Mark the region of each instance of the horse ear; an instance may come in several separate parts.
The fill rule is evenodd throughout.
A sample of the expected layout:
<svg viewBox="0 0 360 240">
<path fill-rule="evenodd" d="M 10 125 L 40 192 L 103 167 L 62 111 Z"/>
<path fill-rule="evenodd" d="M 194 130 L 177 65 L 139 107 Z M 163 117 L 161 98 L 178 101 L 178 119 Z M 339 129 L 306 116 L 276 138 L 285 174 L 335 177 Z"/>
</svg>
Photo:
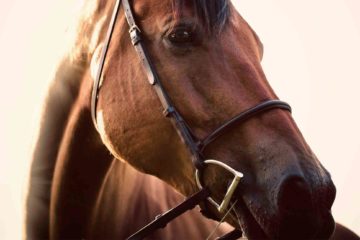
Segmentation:
<svg viewBox="0 0 360 240">
<path fill-rule="evenodd" d="M 101 53 L 103 48 L 103 42 L 100 42 L 96 48 L 92 56 L 90 64 L 90 73 L 93 80 L 95 80 L 98 73 L 99 68 L 100 64 Z"/>
</svg>

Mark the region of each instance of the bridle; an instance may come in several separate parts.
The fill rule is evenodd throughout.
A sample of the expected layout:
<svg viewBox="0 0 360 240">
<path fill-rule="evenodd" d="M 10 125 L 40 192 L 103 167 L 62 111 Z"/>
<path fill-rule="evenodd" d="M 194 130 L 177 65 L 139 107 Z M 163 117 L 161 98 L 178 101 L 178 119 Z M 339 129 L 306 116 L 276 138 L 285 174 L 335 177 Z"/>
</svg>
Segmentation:
<svg viewBox="0 0 360 240">
<path fill-rule="evenodd" d="M 97 129 L 96 109 L 102 73 L 105 64 L 105 60 L 120 7 L 121 1 L 123 7 L 125 16 L 129 26 L 129 30 L 131 41 L 141 61 L 149 82 L 154 89 L 164 109 L 163 115 L 171 120 L 179 136 L 190 152 L 196 171 L 195 175 L 197 184 L 200 190 L 196 193 L 174 208 L 163 214 L 161 214 L 153 221 L 128 238 L 132 240 L 139 239 L 143 239 L 154 231 L 165 226 L 169 222 L 186 211 L 207 200 L 216 207 L 221 214 L 226 210 L 243 174 L 221 162 L 216 160 L 206 160 L 203 153 L 206 147 L 212 142 L 230 130 L 237 124 L 241 123 L 254 116 L 272 109 L 283 109 L 291 112 L 291 106 L 285 102 L 278 100 L 269 100 L 262 102 L 235 116 L 216 129 L 203 140 L 196 138 L 188 125 L 176 109 L 162 85 L 156 70 L 147 52 L 141 37 L 141 32 L 135 21 L 131 7 L 128 0 L 116 0 L 115 5 L 103 48 L 100 58 L 100 64 L 93 85 L 91 101 L 91 115 L 94 125 Z M 202 186 L 201 177 L 202 173 L 205 167 L 210 164 L 220 166 L 234 175 L 233 181 L 228 188 L 223 201 L 219 204 L 210 196 L 210 192 L 208 188 Z M 241 236 L 241 230 L 236 230 L 219 239 L 236 239 Z M 202 204 L 201 211 L 206 217 L 217 219 L 213 213 L 209 211 L 205 204 Z"/>
</svg>

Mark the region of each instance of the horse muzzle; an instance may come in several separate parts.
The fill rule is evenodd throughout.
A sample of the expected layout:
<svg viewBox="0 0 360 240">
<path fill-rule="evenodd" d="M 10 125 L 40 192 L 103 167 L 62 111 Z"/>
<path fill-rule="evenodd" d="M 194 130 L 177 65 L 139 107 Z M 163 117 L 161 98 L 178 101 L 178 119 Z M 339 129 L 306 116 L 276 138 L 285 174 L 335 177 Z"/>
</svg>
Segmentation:
<svg viewBox="0 0 360 240">
<path fill-rule="evenodd" d="M 231 223 L 235 227 L 242 228 L 249 239 L 329 239 L 334 231 L 335 224 L 330 209 L 335 197 L 335 188 L 330 178 L 315 186 L 310 185 L 302 174 L 298 174 L 290 173 L 286 175 L 278 182 L 277 187 L 269 187 L 260 191 L 258 186 L 251 186 L 242 173 L 217 160 L 206 160 L 205 163 L 209 168 L 215 167 L 228 174 L 223 175 L 228 185 L 224 187 L 223 193 L 219 194 L 214 191 L 214 194 L 208 198 L 208 202 L 214 207 L 217 215 L 221 218 L 229 211 L 233 211 Z M 205 187 L 201 180 L 201 175 L 197 170 L 196 175 L 196 179 L 199 189 Z M 253 194 L 253 192 L 262 192 L 261 196 L 258 194 Z M 257 191 L 251 191 L 253 187 Z M 270 189 L 275 189 L 272 191 L 267 191 Z"/>
</svg>

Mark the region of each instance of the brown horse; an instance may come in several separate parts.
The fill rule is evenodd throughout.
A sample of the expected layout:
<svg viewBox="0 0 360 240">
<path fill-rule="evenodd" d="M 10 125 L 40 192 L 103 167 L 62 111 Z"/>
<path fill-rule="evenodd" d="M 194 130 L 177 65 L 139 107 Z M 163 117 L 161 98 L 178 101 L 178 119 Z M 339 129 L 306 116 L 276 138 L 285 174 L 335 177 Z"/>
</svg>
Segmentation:
<svg viewBox="0 0 360 240">
<path fill-rule="evenodd" d="M 98 132 L 92 122 L 90 101 L 94 74 L 99 63 L 99 58 L 114 3 L 94 0 L 86 3 L 83 17 L 80 22 L 78 36 L 72 52 L 68 53 L 60 65 L 44 109 L 43 120 L 37 146 L 35 150 L 27 208 L 27 238 L 123 239 L 150 221 L 154 216 L 181 201 L 181 197 L 173 189 L 187 197 L 198 190 L 194 174 L 195 169 L 189 157 L 189 152 L 181 141 L 169 120 L 163 117 L 159 100 L 149 85 L 139 60 L 128 36 L 128 27 L 123 12 L 119 14 L 104 68 L 97 107 Z M 219 126 L 237 114 L 263 101 L 277 98 L 267 81 L 261 67 L 262 45 L 255 33 L 227 0 L 162 0 L 142 1 L 138 0 L 131 3 L 149 53 L 167 92 L 197 138 L 202 139 Z M 244 174 L 236 195 L 235 214 L 226 219 L 234 228 L 241 228 L 249 239 L 329 239 L 333 233 L 335 225 L 331 213 L 331 207 L 335 197 L 335 188 L 329 175 L 309 148 L 289 113 L 280 109 L 273 109 L 248 119 L 205 149 L 204 155 L 208 158 L 219 160 Z M 157 239 L 204 239 L 215 227 L 215 223 L 192 211 L 180 217 L 163 230 L 156 232 L 148 238 Z M 216 168 L 209 168 L 204 175 L 203 181 L 217 197 L 229 180 L 225 173 Z M 339 239 L 346 234 L 358 239 L 345 228 L 336 228 L 334 236 Z M 218 236 L 230 228 L 226 225 L 218 230 Z M 213 208 L 214 215 L 220 215 Z"/>
</svg>

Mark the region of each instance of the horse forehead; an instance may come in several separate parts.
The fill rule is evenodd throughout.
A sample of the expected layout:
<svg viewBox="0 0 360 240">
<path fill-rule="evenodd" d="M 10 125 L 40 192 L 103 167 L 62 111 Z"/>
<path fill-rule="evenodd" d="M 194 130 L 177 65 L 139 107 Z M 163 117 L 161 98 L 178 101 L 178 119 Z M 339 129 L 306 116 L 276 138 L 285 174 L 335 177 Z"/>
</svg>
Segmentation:
<svg viewBox="0 0 360 240">
<path fill-rule="evenodd" d="M 191 3 L 195 0 L 191 0 L 181 7 L 181 11 L 176 10 L 177 7 L 175 5 L 176 0 L 163 0 L 141 1 L 133 1 L 133 6 L 135 18 L 139 25 L 143 28 L 148 28 L 152 29 L 154 27 L 160 27 L 174 20 L 178 20 L 182 19 L 191 18 L 193 22 L 198 22 L 201 20 L 196 16 L 194 8 Z M 230 10 L 228 23 L 225 25 L 230 25 L 231 27 L 225 29 L 232 31 L 236 34 L 247 33 L 249 28 L 251 29 L 247 23 L 243 18 L 236 10 L 232 4 L 228 5 Z M 222 35 L 222 39 L 227 36 Z"/>
<path fill-rule="evenodd" d="M 153 0 L 151 1 L 134 1 L 133 7 L 137 20 L 142 20 L 149 17 L 160 17 L 172 13 L 172 0 Z"/>
</svg>

